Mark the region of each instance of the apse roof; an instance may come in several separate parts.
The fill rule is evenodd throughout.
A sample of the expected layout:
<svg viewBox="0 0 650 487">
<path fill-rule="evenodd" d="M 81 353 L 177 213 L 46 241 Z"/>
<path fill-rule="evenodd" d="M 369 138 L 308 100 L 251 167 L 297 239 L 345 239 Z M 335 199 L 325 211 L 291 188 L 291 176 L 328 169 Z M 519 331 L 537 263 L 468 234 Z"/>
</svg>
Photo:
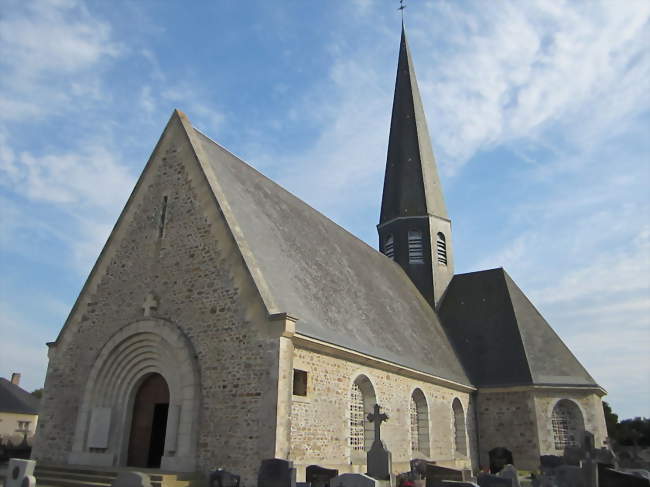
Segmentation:
<svg viewBox="0 0 650 487">
<path fill-rule="evenodd" d="M 593 379 L 503 268 L 455 275 L 450 284 L 439 308 L 439 315 L 473 384 L 480 387 L 491 386 L 533 385 L 599 387 Z"/>
</svg>

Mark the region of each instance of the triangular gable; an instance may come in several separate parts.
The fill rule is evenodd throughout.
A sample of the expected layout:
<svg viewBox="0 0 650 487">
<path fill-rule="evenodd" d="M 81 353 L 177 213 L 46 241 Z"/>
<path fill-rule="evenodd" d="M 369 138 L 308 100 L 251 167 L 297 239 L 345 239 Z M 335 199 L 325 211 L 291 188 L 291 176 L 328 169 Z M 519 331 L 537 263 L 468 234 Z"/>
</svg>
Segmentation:
<svg viewBox="0 0 650 487">
<path fill-rule="evenodd" d="M 174 110 L 149 159 L 136 183 L 107 240 L 80 292 L 54 344 L 60 343 L 74 323 L 81 323 L 86 317 L 86 308 L 117 251 L 127 229 L 129 216 L 137 208 L 145 194 L 146 187 L 155 164 L 162 158 L 165 148 L 173 144 L 190 156 L 183 160 L 185 165 L 194 165 L 193 169 L 204 177 L 203 168 L 195 149 L 196 144 L 191 140 L 194 135 L 194 131 L 187 118 L 181 111 Z M 212 199 L 216 212 L 217 204 L 216 199 Z M 208 184 L 204 180 L 202 184 Z"/>
</svg>

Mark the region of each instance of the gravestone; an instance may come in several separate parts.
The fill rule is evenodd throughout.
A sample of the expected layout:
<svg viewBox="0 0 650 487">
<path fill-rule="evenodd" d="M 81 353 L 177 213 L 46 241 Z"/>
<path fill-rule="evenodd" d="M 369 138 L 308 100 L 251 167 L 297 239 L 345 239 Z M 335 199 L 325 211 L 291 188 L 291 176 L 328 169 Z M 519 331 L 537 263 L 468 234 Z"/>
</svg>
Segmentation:
<svg viewBox="0 0 650 487">
<path fill-rule="evenodd" d="M 367 415 L 367 419 L 374 424 L 374 440 L 372 445 L 367 454 L 367 474 L 377 480 L 390 480 L 392 469 L 392 457 L 391 453 L 381 439 L 381 423 L 389 419 L 387 415 L 379 412 L 381 408 L 378 404 L 374 404 L 374 412 Z"/>
<path fill-rule="evenodd" d="M 410 469 L 413 479 L 426 479 L 426 473 L 427 465 L 435 465 L 435 463 L 422 459 L 411 459 L 410 462 Z"/>
<path fill-rule="evenodd" d="M 113 481 L 111 484 L 111 487 L 151 487 L 150 477 L 140 472 L 121 472 Z"/>
<path fill-rule="evenodd" d="M 456 481 L 464 481 L 462 471 L 440 466 L 433 464 L 426 464 L 426 487 L 437 487 L 441 485 L 441 481 L 445 480 Z"/>
<path fill-rule="evenodd" d="M 329 469 L 322 467 L 318 465 L 311 465 L 306 468 L 306 482 L 311 484 L 311 487 L 330 487 L 330 480 L 338 475 L 338 470 L 334 469 Z"/>
<path fill-rule="evenodd" d="M 638 476 L 633 473 L 616 470 L 600 464 L 598 474 L 601 487 L 615 486 L 618 487 L 650 487 L 650 480 L 642 476 Z"/>
<path fill-rule="evenodd" d="M 240 481 L 240 476 L 227 471 L 222 468 L 219 468 L 209 474 L 209 487 L 239 487 Z"/>
<path fill-rule="evenodd" d="M 554 474 L 555 480 L 558 487 L 596 487 L 586 483 L 584 474 L 582 469 L 583 468 L 569 465 L 561 465 L 555 469 Z"/>
<path fill-rule="evenodd" d="M 479 487 L 478 484 L 472 482 L 466 481 L 456 481 L 444 480 L 439 484 L 443 487 L 449 486 L 450 487 Z"/>
<path fill-rule="evenodd" d="M 477 482 L 480 487 L 512 487 L 512 480 L 507 478 L 502 478 L 496 475 L 488 474 L 490 473 L 480 472 L 477 478 Z"/>
<path fill-rule="evenodd" d="M 267 459 L 262 461 L 258 473 L 258 487 L 295 487 L 296 483 L 296 472 L 292 462 L 282 459 Z"/>
<path fill-rule="evenodd" d="M 6 473 L 6 477 L 4 483 L 5 487 L 36 487 L 36 480 L 33 474 L 36 463 L 34 460 L 30 460 L 10 458 Z"/>
<path fill-rule="evenodd" d="M 558 456 L 554 455 L 541 455 L 540 458 L 540 465 L 542 470 L 544 469 L 555 468 L 561 465 L 565 464 L 563 457 Z"/>
<path fill-rule="evenodd" d="M 512 452 L 506 448 L 502 447 L 497 447 L 489 451 L 490 473 L 495 474 L 499 472 L 505 465 L 510 464 L 514 464 Z"/>
<path fill-rule="evenodd" d="M 354 473 L 344 473 L 330 480 L 330 487 L 379 487 L 379 481 L 367 475 Z"/>
<path fill-rule="evenodd" d="M 513 487 L 520 487 L 520 484 L 517 470 L 512 464 L 506 464 L 503 468 L 497 475 L 502 478 L 511 479 Z"/>
</svg>

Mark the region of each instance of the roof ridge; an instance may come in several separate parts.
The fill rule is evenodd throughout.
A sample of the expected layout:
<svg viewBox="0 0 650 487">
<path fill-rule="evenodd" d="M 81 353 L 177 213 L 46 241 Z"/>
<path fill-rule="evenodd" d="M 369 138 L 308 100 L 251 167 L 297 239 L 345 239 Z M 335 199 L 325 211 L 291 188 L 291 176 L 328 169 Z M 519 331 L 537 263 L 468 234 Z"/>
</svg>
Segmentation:
<svg viewBox="0 0 650 487">
<path fill-rule="evenodd" d="M 532 369 L 531 368 L 530 357 L 523 338 L 519 321 L 512 298 L 512 294 L 508 284 L 509 275 L 508 275 L 503 267 L 500 267 L 494 270 L 500 271 L 499 276 L 502 280 L 506 291 L 507 301 L 509 305 L 509 309 L 513 316 L 516 330 L 517 337 L 518 337 L 524 354 L 526 366 L 531 383 L 535 382 Z"/>
</svg>

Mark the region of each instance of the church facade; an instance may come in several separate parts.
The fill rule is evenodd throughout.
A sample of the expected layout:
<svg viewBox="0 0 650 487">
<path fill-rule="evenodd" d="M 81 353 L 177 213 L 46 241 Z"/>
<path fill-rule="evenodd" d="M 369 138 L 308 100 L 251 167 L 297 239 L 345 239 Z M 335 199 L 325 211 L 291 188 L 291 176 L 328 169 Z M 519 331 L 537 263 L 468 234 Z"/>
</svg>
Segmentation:
<svg viewBox="0 0 650 487">
<path fill-rule="evenodd" d="M 406 36 L 402 33 L 379 229 L 379 251 L 370 247 L 197 131 L 182 112 L 173 113 L 56 341 L 49 344 L 49 364 L 33 458 L 46 463 L 81 465 L 149 467 L 181 472 L 205 472 L 219 466 L 241 474 L 244 485 L 254 485 L 259 460 L 275 457 L 293 460 L 301 479 L 306 465 L 317 464 L 345 471 L 365 472 L 365 455 L 375 433 L 366 416 L 377 403 L 390 418 L 382 427 L 382 438 L 392 452 L 394 471 L 406 471 L 411 458 L 426 458 L 451 467 L 473 469 L 488 463 L 488 451 L 501 445 L 513 451 L 518 468 L 536 469 L 541 454 L 554 454 L 581 440 L 582 431 L 592 431 L 598 446 L 607 438 L 601 399 L 605 391 L 594 381 L 503 269 L 455 275 L 451 227 L 437 172 Z"/>
</svg>

